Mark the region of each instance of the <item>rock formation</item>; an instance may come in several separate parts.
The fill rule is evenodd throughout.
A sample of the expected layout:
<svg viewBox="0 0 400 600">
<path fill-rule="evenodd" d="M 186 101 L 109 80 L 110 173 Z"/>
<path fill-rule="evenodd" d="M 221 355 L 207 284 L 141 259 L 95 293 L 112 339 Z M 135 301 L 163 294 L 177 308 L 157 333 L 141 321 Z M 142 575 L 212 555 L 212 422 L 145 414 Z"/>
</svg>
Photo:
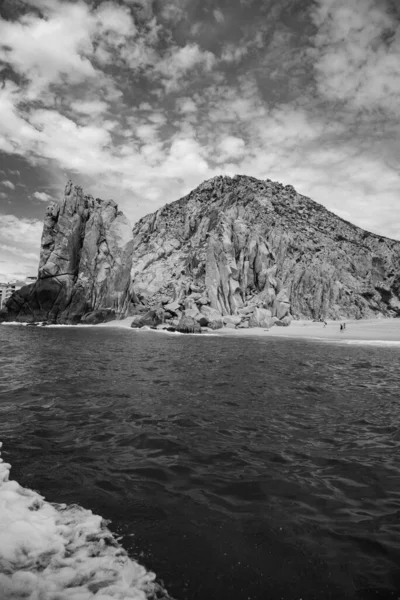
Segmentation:
<svg viewBox="0 0 400 600">
<path fill-rule="evenodd" d="M 113 200 L 103 201 L 84 194 L 81 188 L 68 182 L 62 204 L 51 203 L 47 209 L 42 237 L 38 280 L 33 284 L 22 288 L 10 298 L 0 316 L 0 320 L 27 322 L 74 323 L 82 322 L 95 323 L 126 315 L 130 301 L 129 293 L 133 246 L 131 225 Z"/>
<path fill-rule="evenodd" d="M 171 317 L 179 318 L 183 312 L 198 320 L 195 315 L 207 316 L 207 309 L 214 309 L 213 323 L 217 323 L 220 316 L 241 315 L 241 322 L 228 325 L 241 327 L 256 326 L 287 325 L 293 317 L 310 319 L 333 318 L 364 318 L 378 316 L 400 316 L 400 242 L 367 232 L 338 217 L 310 199 L 297 193 L 293 187 L 245 176 L 225 177 L 219 176 L 202 184 L 187 196 L 141 219 L 133 229 L 134 247 L 131 292 L 144 303 L 154 306 L 164 304 Z"/>
</svg>

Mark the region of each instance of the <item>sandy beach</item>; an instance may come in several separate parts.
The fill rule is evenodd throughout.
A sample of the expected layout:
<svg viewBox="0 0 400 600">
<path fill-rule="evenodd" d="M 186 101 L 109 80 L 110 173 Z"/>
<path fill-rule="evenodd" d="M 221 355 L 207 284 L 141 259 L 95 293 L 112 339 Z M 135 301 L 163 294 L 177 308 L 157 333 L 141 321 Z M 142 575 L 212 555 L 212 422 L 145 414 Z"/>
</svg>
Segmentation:
<svg viewBox="0 0 400 600">
<path fill-rule="evenodd" d="M 322 323 L 318 323 L 307 321 L 293 321 L 289 327 L 274 327 L 268 330 L 259 328 L 240 330 L 225 329 L 221 330 L 221 335 L 229 335 L 252 336 L 252 335 L 272 337 L 289 337 L 319 339 L 348 342 L 354 341 L 377 342 L 387 342 L 400 343 L 400 319 L 377 319 L 375 320 L 353 320 L 345 321 L 346 325 L 346 330 L 340 331 L 340 321 L 329 321 L 326 327 Z"/>
<path fill-rule="evenodd" d="M 267 337 L 277 337 L 318 339 L 347 342 L 368 342 L 375 343 L 384 342 L 400 344 L 400 319 L 376 319 L 372 320 L 346 320 L 346 330 L 340 331 L 340 321 L 329 321 L 326 327 L 321 323 L 306 321 L 293 321 L 289 327 L 273 327 L 269 329 L 258 328 L 242 329 L 230 329 L 226 328 L 210 332 L 223 336 L 250 337 L 258 336 Z M 120 321 L 113 321 L 97 327 L 129 328 L 133 318 L 127 318 Z"/>
</svg>

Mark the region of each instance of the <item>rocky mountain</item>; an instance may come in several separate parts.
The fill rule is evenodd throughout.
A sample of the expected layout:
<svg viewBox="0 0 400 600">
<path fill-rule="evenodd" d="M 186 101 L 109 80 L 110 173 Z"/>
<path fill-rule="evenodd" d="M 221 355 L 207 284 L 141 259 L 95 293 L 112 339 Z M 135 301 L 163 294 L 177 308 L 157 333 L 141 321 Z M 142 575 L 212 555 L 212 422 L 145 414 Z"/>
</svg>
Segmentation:
<svg viewBox="0 0 400 600">
<path fill-rule="evenodd" d="M 38 281 L 14 293 L 0 313 L 0 320 L 29 322 L 74 323 L 94 323 L 131 315 L 133 327 L 149 326 L 172 327 L 182 331 L 200 331 L 200 327 L 266 327 L 289 324 L 293 318 L 319 319 L 362 318 L 381 316 L 400 317 L 400 242 L 367 232 L 345 221 L 311 200 L 297 193 L 293 187 L 245 176 L 225 177 L 219 176 L 202 184 L 187 196 L 141 219 L 132 230 L 127 219 L 112 200 L 103 201 L 84 194 L 81 188 L 68 182 L 61 205 L 53 203 L 47 208 L 42 238 Z"/>
<path fill-rule="evenodd" d="M 297 193 L 293 187 L 245 176 L 225 177 L 219 176 L 202 184 L 187 196 L 141 219 L 133 228 L 133 260 L 131 293 L 144 304 L 156 307 L 164 304 L 171 315 L 180 316 L 183 310 L 200 320 L 199 314 L 212 310 L 224 316 L 227 324 L 229 315 L 246 315 L 249 325 L 288 324 L 292 318 L 320 319 L 363 318 L 380 316 L 400 317 L 400 242 L 367 232 L 340 218 L 312 200 Z"/>
<path fill-rule="evenodd" d="M 40 261 L 37 281 L 33 284 L 23 287 L 9 299 L 4 310 L 0 312 L 0 320 L 27 322 L 76 323 L 81 322 L 94 323 L 126 315 L 130 302 L 129 290 L 133 248 L 132 229 L 127 219 L 112 200 L 103 201 L 84 194 L 81 188 L 69 182 L 65 189 L 64 199 L 61 204 L 51 203 L 47 209 L 41 243 Z"/>
</svg>

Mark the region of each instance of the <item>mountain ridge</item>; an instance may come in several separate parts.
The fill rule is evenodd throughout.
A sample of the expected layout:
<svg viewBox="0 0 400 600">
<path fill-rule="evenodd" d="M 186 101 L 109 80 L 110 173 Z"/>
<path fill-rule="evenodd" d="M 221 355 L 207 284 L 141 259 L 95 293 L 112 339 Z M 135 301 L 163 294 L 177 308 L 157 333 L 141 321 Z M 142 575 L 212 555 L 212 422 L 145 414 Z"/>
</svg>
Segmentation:
<svg viewBox="0 0 400 600">
<path fill-rule="evenodd" d="M 219 327 L 223 324 L 237 327 L 289 325 L 292 319 L 327 319 L 387 317 L 400 316 L 400 242 L 362 229 L 309 198 L 297 193 L 293 186 L 243 175 L 230 177 L 220 175 L 204 182 L 185 196 L 139 219 L 132 228 L 114 201 L 95 199 L 69 181 L 61 204 L 51 203 L 46 212 L 42 237 L 38 281 L 14 294 L 0 313 L 0 320 L 39 321 L 67 323 L 96 322 L 151 311 L 149 317 L 136 323 L 156 325 L 164 321 L 174 326 L 185 316 L 185 329 L 192 329 L 190 318 L 203 325 L 207 322 Z"/>
<path fill-rule="evenodd" d="M 184 254 L 203 266 L 209 275 L 214 270 L 214 284 L 196 270 L 178 277 L 185 286 L 192 282 L 211 292 L 210 305 L 223 313 L 231 313 L 250 300 L 246 291 L 246 269 L 250 277 L 251 296 L 258 296 L 265 291 L 265 277 L 272 274 L 266 272 L 276 266 L 273 278 L 280 280 L 277 286 L 270 280 L 269 298 L 258 298 L 264 307 L 275 311 L 273 298 L 284 288 L 291 306 L 291 314 L 296 318 L 361 318 L 379 315 L 396 316 L 400 311 L 398 272 L 400 268 L 400 242 L 359 228 L 307 197 L 297 193 L 293 186 L 247 176 L 239 175 L 233 177 L 219 176 L 204 182 L 186 196 L 142 218 L 134 225 L 133 290 L 150 302 L 160 300 L 163 295 L 172 291 L 159 271 L 168 272 L 172 279 L 177 276 L 168 257 L 174 254 L 177 266 L 185 270 Z M 316 285 L 316 277 L 306 272 L 308 267 L 319 268 L 321 272 L 320 289 L 312 292 L 314 302 L 304 302 L 294 290 L 301 278 L 295 262 L 303 264 L 303 273 L 309 281 L 311 288 Z M 235 227 L 240 229 L 250 245 L 259 247 L 260 253 L 243 255 L 244 249 Z M 210 244 L 221 257 L 216 268 L 210 252 L 207 260 L 205 248 L 210 249 Z M 340 286 L 346 288 L 352 299 L 341 299 Z M 240 263 L 238 277 L 232 275 L 237 259 Z M 225 262 L 230 265 L 231 272 L 221 276 Z M 261 281 L 254 281 L 254 266 L 261 275 Z M 261 265 L 243 265 L 247 258 L 251 262 L 258 261 Z M 346 256 L 351 253 L 358 264 L 352 264 Z M 222 289 L 234 285 L 236 293 Z M 303 284 L 301 288 L 304 296 L 310 293 Z M 324 256 L 324 260 L 316 260 L 318 253 Z M 324 277 L 329 279 L 329 285 L 324 287 Z M 174 288 L 172 296 L 176 297 L 180 294 Z M 318 303 L 318 294 L 326 298 Z M 371 262 L 365 254 L 371 254 Z M 205 233 L 210 234 L 208 242 Z"/>
</svg>

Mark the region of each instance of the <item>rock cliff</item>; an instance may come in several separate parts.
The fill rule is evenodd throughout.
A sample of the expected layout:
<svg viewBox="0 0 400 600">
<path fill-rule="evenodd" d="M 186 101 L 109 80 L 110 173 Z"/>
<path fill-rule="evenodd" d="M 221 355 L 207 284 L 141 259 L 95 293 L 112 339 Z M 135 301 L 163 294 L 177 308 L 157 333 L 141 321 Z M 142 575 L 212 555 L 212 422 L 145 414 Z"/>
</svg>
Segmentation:
<svg viewBox="0 0 400 600">
<path fill-rule="evenodd" d="M 41 243 L 40 261 L 37 281 L 33 284 L 22 288 L 10 298 L 0 316 L 0 320 L 27 322 L 75 323 L 82 322 L 94 323 L 125 315 L 130 301 L 129 289 L 133 247 L 132 230 L 127 219 L 112 200 L 103 201 L 84 194 L 81 188 L 68 182 L 62 204 L 51 203 L 47 209 Z"/>
<path fill-rule="evenodd" d="M 141 219 L 133 228 L 134 245 L 131 293 L 149 306 L 163 303 L 172 315 L 180 316 L 180 310 L 201 312 L 201 307 L 210 307 L 223 315 L 248 315 L 250 325 L 288 324 L 292 317 L 310 319 L 333 318 L 363 318 L 379 316 L 400 316 L 400 242 L 367 232 L 345 221 L 310 199 L 297 193 L 293 187 L 245 176 L 225 177 L 219 176 L 202 184 L 187 196 Z"/>
</svg>

